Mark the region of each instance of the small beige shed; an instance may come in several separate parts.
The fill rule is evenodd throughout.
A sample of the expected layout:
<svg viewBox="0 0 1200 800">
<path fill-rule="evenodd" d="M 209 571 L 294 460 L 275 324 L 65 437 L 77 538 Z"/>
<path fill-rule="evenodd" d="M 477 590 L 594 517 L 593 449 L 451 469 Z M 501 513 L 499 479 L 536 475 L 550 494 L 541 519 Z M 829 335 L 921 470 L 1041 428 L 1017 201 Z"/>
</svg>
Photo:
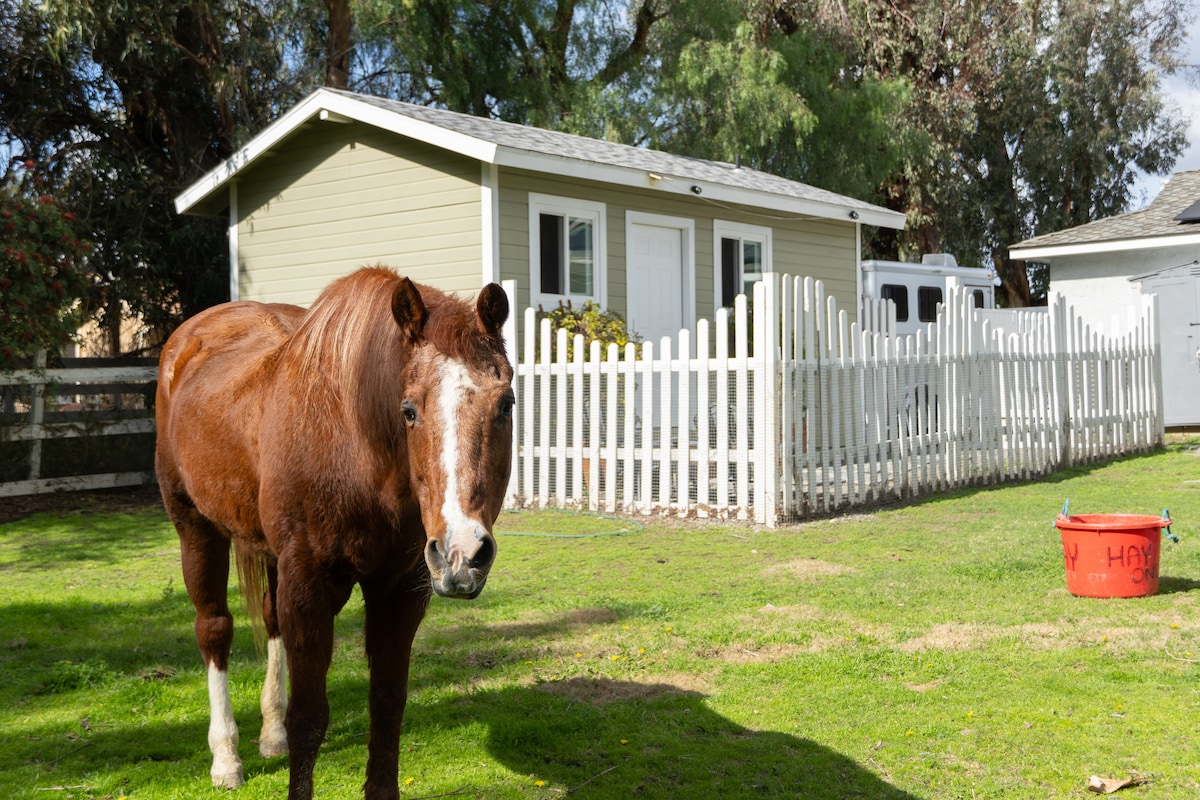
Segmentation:
<svg viewBox="0 0 1200 800">
<path fill-rule="evenodd" d="M 518 286 L 518 303 L 551 308 L 560 302 L 593 300 L 625 315 L 631 327 L 648 338 L 674 332 L 712 313 L 766 271 L 818 277 L 848 310 L 857 305 L 861 225 L 903 228 L 904 216 L 868 203 L 736 165 L 696 159 L 337 90 L 317 89 L 175 200 L 180 213 L 228 216 L 231 297 L 308 304 L 328 282 L 365 264 L 384 263 L 417 280 L 460 293 L 475 292 L 484 282 L 514 279 Z"/>
</svg>

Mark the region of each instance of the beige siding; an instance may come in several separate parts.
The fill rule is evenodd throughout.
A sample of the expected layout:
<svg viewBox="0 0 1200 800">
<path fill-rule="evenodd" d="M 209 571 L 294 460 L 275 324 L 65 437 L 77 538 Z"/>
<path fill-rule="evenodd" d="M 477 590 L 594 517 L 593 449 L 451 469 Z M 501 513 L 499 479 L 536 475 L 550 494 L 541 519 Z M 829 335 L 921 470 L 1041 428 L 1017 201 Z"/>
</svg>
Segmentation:
<svg viewBox="0 0 1200 800">
<path fill-rule="evenodd" d="M 241 175 L 238 188 L 239 231 L 239 291 L 242 298 L 309 305 L 325 285 L 363 265 L 384 263 L 415 279 L 453 292 L 478 292 L 482 267 L 480 163 L 357 124 L 320 123 L 297 134 L 281 152 Z"/>
<path fill-rule="evenodd" d="M 606 204 L 608 306 L 625 314 L 626 211 L 635 211 L 692 219 L 695 223 L 695 306 L 697 317 L 711 317 L 714 309 L 714 273 L 713 220 L 771 228 L 774 271 L 824 280 L 826 288 L 853 317 L 856 306 L 857 243 L 854 223 L 808 218 L 788 218 L 781 212 L 759 212 L 747 207 L 720 206 L 684 195 L 651 190 L 628 189 L 595 182 L 503 169 L 500 173 L 500 276 L 518 281 L 518 303 L 521 308 L 528 306 L 531 275 L 529 243 L 528 193 L 533 192 L 599 202 Z"/>
</svg>

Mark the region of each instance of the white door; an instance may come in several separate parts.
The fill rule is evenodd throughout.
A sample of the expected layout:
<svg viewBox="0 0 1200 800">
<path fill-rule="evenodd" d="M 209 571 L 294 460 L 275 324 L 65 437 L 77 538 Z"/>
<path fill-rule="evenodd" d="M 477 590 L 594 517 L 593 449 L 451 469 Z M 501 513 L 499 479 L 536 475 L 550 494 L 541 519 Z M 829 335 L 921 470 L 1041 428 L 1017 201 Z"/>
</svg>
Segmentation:
<svg viewBox="0 0 1200 800">
<path fill-rule="evenodd" d="M 675 339 L 680 329 L 691 324 L 690 302 L 685 290 L 689 282 L 690 220 L 675 221 L 643 215 L 642 219 L 631 220 L 627 228 L 627 322 L 630 328 L 657 347 L 660 337 L 667 335 Z"/>
<path fill-rule="evenodd" d="M 1162 363 L 1162 377 L 1165 425 L 1169 426 L 1200 425 L 1200 327 L 1200 277 L 1187 275 L 1183 277 L 1143 283 L 1145 290 L 1152 291 L 1159 296 L 1159 321 Z"/>
</svg>

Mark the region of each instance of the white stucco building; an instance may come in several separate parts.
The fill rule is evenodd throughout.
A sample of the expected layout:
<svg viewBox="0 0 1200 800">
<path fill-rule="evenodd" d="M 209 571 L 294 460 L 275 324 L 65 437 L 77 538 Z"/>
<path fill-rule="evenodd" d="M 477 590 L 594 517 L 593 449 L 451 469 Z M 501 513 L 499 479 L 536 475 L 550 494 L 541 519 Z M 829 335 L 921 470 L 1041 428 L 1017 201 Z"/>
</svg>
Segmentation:
<svg viewBox="0 0 1200 800">
<path fill-rule="evenodd" d="M 1143 293 L 1156 294 L 1159 300 L 1165 423 L 1169 427 L 1200 426 L 1200 171 L 1177 172 L 1147 208 L 1028 239 L 1010 248 L 1011 258 L 1050 264 L 1050 291 L 1060 293 L 1093 328 L 1114 336 L 1127 333 L 1131 313 Z"/>
</svg>

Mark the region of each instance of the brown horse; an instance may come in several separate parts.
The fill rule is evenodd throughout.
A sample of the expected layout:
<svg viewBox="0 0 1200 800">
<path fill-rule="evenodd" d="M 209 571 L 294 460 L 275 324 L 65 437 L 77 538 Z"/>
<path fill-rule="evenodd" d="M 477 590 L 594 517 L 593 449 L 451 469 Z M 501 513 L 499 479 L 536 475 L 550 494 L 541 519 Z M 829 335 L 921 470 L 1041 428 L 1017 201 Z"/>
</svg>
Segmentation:
<svg viewBox="0 0 1200 800">
<path fill-rule="evenodd" d="M 328 724 L 326 677 L 331 661 L 335 618 L 358 583 L 365 603 L 365 644 L 370 670 L 366 798 L 397 798 L 398 752 L 412 642 L 433 590 L 446 597 L 475 598 L 481 591 L 497 551 L 491 528 L 500 510 L 509 475 L 514 397 L 501 329 L 508 314 L 508 299 L 495 283 L 483 289 L 474 306 L 380 268 L 367 268 L 329 285 L 308 312 L 293 306 L 235 301 L 198 314 L 181 325 L 163 348 L 158 386 L 156 467 L 164 502 L 179 534 L 185 583 L 196 610 L 195 630 L 208 675 L 213 785 L 233 788 L 244 783 L 226 669 L 234 627 L 226 600 L 232 542 L 245 597 L 267 633 L 267 676 L 262 695 L 263 724 L 259 747 L 263 756 L 290 754 L 289 798 L 311 798 L 314 763 Z M 291 704 L 287 699 L 287 672 L 291 678 Z"/>
</svg>

